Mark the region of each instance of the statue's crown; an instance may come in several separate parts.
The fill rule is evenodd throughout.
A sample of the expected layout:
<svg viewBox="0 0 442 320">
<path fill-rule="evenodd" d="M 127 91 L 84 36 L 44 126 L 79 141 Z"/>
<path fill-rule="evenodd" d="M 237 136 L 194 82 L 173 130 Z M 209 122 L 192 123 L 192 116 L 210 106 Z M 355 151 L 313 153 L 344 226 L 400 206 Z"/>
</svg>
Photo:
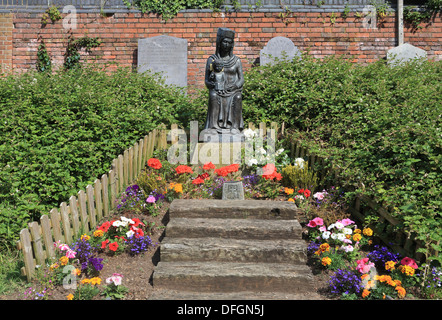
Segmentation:
<svg viewBox="0 0 442 320">
<path fill-rule="evenodd" d="M 222 36 L 224 39 L 225 37 L 233 39 L 235 34 L 235 31 L 232 30 L 227 28 L 219 28 L 217 34 L 218 36 Z"/>
</svg>

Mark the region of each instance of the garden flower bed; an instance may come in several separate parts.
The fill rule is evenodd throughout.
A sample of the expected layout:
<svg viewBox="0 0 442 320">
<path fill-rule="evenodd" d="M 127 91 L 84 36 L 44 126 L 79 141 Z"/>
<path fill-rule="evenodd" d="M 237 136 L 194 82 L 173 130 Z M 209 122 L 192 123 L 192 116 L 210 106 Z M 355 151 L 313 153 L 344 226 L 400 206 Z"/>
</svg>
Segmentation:
<svg viewBox="0 0 442 320">
<path fill-rule="evenodd" d="M 147 299 L 154 290 L 150 278 L 158 258 L 157 254 L 164 227 L 163 219 L 171 202 L 176 198 L 220 199 L 222 195 L 222 185 L 224 181 L 238 180 L 243 182 L 246 197 L 252 199 L 267 199 L 275 201 L 293 201 L 303 212 L 299 219 L 304 228 L 304 236 L 308 244 L 309 264 L 314 271 L 317 290 L 326 299 L 394 299 L 441 298 L 441 267 L 419 265 L 410 257 L 401 257 L 379 242 L 369 225 L 358 225 L 345 210 L 344 192 L 338 186 L 322 190 L 317 186 L 307 187 L 314 180 L 314 175 L 296 173 L 310 170 L 301 158 L 296 160 L 294 165 L 278 166 L 267 164 L 262 167 L 262 175 L 256 174 L 256 164 L 242 168 L 236 164 L 220 167 L 207 163 L 201 166 L 173 165 L 158 158 L 151 158 L 137 180 L 124 191 L 119 198 L 112 217 L 100 222 L 95 230 L 81 235 L 72 244 L 56 243 L 57 259 L 39 268 L 39 274 L 25 291 L 15 295 L 13 299 L 57 299 L 80 300 L 115 299 L 138 300 Z M 305 177 L 294 185 L 294 177 Z"/>
</svg>

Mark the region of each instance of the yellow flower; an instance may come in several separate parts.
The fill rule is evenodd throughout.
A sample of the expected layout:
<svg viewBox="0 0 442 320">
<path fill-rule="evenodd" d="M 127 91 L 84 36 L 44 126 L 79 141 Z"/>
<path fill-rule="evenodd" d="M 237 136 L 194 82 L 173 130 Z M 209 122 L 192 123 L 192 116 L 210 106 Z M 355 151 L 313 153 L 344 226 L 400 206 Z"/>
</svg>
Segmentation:
<svg viewBox="0 0 442 320">
<path fill-rule="evenodd" d="M 364 230 L 363 228 L 363 234 L 367 236 L 372 236 L 373 234 L 373 230 L 369 228 L 365 228 Z"/>
<path fill-rule="evenodd" d="M 69 263 L 69 258 L 65 256 L 62 256 L 59 260 L 61 265 L 63 266 L 67 265 L 68 261 Z"/>
<path fill-rule="evenodd" d="M 91 281 L 91 279 L 84 278 L 86 279 L 81 280 L 81 284 L 89 284 Z"/>
<path fill-rule="evenodd" d="M 81 236 L 81 240 L 86 240 L 87 242 L 90 238 L 90 236 L 86 234 L 84 234 Z"/>
<path fill-rule="evenodd" d="M 370 293 L 370 291 L 366 289 L 364 289 L 362 293 L 362 298 L 366 298 Z"/>
<path fill-rule="evenodd" d="M 395 270 L 395 266 L 396 262 L 392 261 L 387 261 L 385 264 L 385 269 L 388 270 Z"/>
<path fill-rule="evenodd" d="M 293 198 L 289 198 L 288 201 L 291 202 L 295 202 Z"/>
<path fill-rule="evenodd" d="M 286 187 L 285 186 L 284 190 L 287 195 L 290 195 L 294 193 L 294 189 Z"/>
<path fill-rule="evenodd" d="M 331 258 L 327 257 L 322 258 L 322 262 L 321 260 L 322 265 L 326 266 L 331 264 L 332 261 Z"/>
<path fill-rule="evenodd" d="M 67 300 L 73 300 L 74 299 L 74 295 L 72 294 L 70 294 L 67 296 Z"/>
<path fill-rule="evenodd" d="M 354 233 L 356 233 L 360 234 L 361 232 L 361 230 L 360 229 L 356 229 L 355 228 Z"/>
<path fill-rule="evenodd" d="M 54 263 L 50 265 L 50 271 L 52 271 L 58 268 L 59 266 L 59 264 L 58 263 Z"/>
<path fill-rule="evenodd" d="M 365 287 L 366 290 L 367 288 L 367 290 L 375 286 L 375 282 L 373 281 L 368 281 Z"/>
<path fill-rule="evenodd" d="M 330 245 L 328 243 L 324 243 L 320 245 L 319 250 L 322 252 L 330 251 Z"/>
<path fill-rule="evenodd" d="M 93 235 L 96 237 L 100 237 L 104 235 L 104 231 L 102 230 L 98 230 L 94 231 Z"/>
<path fill-rule="evenodd" d="M 90 283 L 93 285 L 97 285 L 101 284 L 101 278 L 97 277 L 94 277 L 90 279 Z"/>
<path fill-rule="evenodd" d="M 353 235 L 353 240 L 357 242 L 361 240 L 362 238 L 361 234 L 357 233 Z"/>
<path fill-rule="evenodd" d="M 407 275 L 408 276 L 413 276 L 415 272 L 415 269 L 412 267 L 411 266 L 401 265 L 398 269 L 403 273 Z"/>
<path fill-rule="evenodd" d="M 72 273 L 74 275 L 79 276 L 81 274 L 81 270 L 77 268 L 73 270 Z"/>
</svg>

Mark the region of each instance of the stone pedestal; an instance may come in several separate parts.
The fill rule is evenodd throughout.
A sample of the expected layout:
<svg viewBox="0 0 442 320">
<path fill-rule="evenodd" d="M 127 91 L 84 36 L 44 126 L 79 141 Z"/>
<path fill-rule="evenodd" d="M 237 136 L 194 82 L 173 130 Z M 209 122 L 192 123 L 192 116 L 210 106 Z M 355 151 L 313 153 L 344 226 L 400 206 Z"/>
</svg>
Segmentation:
<svg viewBox="0 0 442 320">
<path fill-rule="evenodd" d="M 239 141 L 233 142 L 223 142 L 215 141 L 213 142 L 201 142 L 197 143 L 191 147 L 190 154 L 190 158 L 191 164 L 196 164 L 204 165 L 205 163 L 212 162 L 215 166 L 219 167 L 232 164 L 241 164 L 241 153 L 244 148 L 244 142 Z"/>
<path fill-rule="evenodd" d="M 223 183 L 223 187 L 222 200 L 244 200 L 244 190 L 242 181 L 227 181 Z"/>
</svg>

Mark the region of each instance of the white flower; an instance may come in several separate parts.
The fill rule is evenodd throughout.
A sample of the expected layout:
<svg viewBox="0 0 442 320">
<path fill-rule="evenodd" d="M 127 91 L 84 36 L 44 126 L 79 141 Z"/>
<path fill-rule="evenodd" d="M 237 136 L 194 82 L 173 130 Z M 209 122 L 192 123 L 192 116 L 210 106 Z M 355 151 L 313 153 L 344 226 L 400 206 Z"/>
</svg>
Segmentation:
<svg viewBox="0 0 442 320">
<path fill-rule="evenodd" d="M 352 234 L 352 229 L 350 228 L 344 228 L 341 230 L 344 234 L 348 235 Z"/>
<path fill-rule="evenodd" d="M 336 233 L 332 233 L 330 237 L 334 240 L 335 240 L 339 237 L 338 236 Z"/>
<path fill-rule="evenodd" d="M 332 232 L 326 231 L 322 233 L 322 238 L 324 239 L 328 239 L 330 237 L 331 233 Z"/>
<path fill-rule="evenodd" d="M 246 164 L 250 167 L 254 165 L 257 165 L 258 163 L 257 159 L 249 159 Z"/>
<path fill-rule="evenodd" d="M 128 230 L 130 231 L 126 232 L 126 236 L 129 238 L 133 236 L 135 234 L 133 230 Z"/>
<path fill-rule="evenodd" d="M 328 230 L 330 230 L 334 228 L 335 226 L 335 224 L 331 224 L 328 226 Z"/>
<path fill-rule="evenodd" d="M 244 130 L 243 129 L 243 133 L 246 139 L 251 139 L 255 137 L 256 135 L 257 137 L 257 135 L 256 131 L 249 128 L 248 128 Z"/>
<path fill-rule="evenodd" d="M 277 150 L 275 154 L 277 155 L 275 156 L 279 156 L 284 150 L 285 149 L 281 148 Z"/>
<path fill-rule="evenodd" d="M 327 193 L 328 192 L 316 192 L 313 196 L 314 198 L 319 200 L 323 200 L 324 198 Z"/>
<path fill-rule="evenodd" d="M 305 162 L 303 158 L 296 158 L 295 161 L 295 166 L 300 167 L 298 168 L 303 169 L 304 167 L 304 162 Z"/>
<path fill-rule="evenodd" d="M 342 249 L 346 252 L 351 252 L 355 249 L 354 248 L 352 245 L 348 245 L 346 246 L 342 246 L 341 249 Z"/>
<path fill-rule="evenodd" d="M 336 222 L 335 225 L 335 227 L 339 230 L 343 229 L 344 227 L 344 225 L 340 222 Z"/>
<path fill-rule="evenodd" d="M 346 239 L 346 235 L 342 233 L 339 233 L 337 236 L 338 240 L 341 241 L 345 240 Z"/>
</svg>

